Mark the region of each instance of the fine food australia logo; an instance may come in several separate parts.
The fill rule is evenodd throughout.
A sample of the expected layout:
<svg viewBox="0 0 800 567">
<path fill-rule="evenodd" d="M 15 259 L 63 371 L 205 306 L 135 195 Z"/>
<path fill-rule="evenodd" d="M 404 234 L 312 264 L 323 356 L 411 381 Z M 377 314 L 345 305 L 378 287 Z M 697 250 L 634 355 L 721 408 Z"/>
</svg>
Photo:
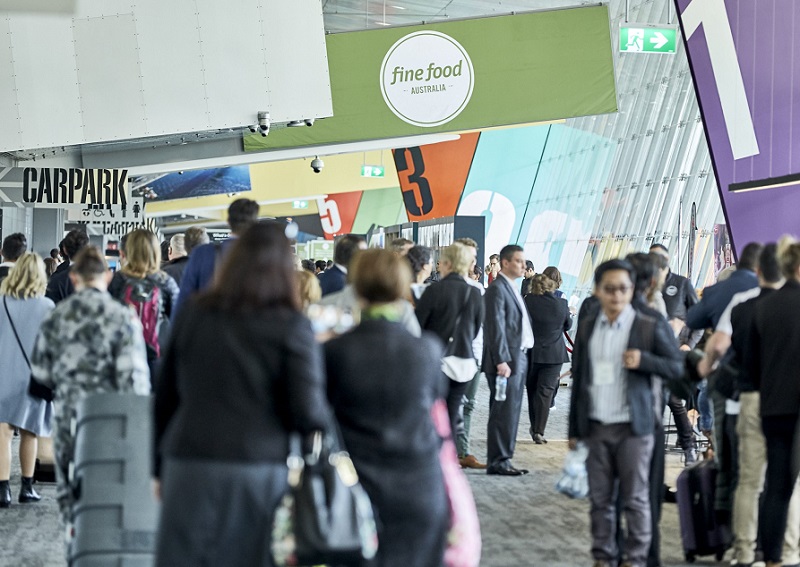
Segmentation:
<svg viewBox="0 0 800 567">
<path fill-rule="evenodd" d="M 404 36 L 390 48 L 383 60 L 380 77 L 381 89 L 384 100 L 394 114 L 407 123 L 422 127 L 435 127 L 451 121 L 463 111 L 471 97 L 474 85 L 474 72 L 471 60 L 465 49 L 451 37 L 435 31 L 421 31 Z"/>
</svg>

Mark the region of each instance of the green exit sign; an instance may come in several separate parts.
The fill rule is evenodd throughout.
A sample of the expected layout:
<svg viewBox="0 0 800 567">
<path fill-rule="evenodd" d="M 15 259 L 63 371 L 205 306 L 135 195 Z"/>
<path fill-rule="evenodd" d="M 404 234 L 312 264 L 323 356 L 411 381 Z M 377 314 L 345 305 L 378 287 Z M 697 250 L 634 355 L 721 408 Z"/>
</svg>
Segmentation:
<svg viewBox="0 0 800 567">
<path fill-rule="evenodd" d="M 295 209 L 307 209 L 308 207 L 308 201 L 304 200 L 296 200 L 292 202 L 292 207 Z"/>
<path fill-rule="evenodd" d="M 659 53 L 675 54 L 677 46 L 677 29 L 674 27 L 656 27 L 644 24 L 635 24 L 623 23 L 620 28 L 620 52 Z"/>
<path fill-rule="evenodd" d="M 361 169 L 361 176 L 364 177 L 383 178 L 385 174 L 384 166 L 370 165 L 363 165 Z"/>
</svg>

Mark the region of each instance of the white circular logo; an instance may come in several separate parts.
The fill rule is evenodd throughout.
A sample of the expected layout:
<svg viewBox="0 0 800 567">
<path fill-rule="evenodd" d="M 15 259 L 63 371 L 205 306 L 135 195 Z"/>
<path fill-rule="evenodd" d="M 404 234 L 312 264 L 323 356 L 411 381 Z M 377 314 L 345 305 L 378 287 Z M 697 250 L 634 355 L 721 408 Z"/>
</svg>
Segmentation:
<svg viewBox="0 0 800 567">
<path fill-rule="evenodd" d="M 451 37 L 435 31 L 420 31 L 405 36 L 396 42 L 388 51 L 382 62 L 380 77 L 381 90 L 384 100 L 394 114 L 407 123 L 422 127 L 434 127 L 451 121 L 463 111 L 471 97 L 474 85 L 474 72 L 471 60 L 465 49 Z"/>
<path fill-rule="evenodd" d="M 678 292 L 678 288 L 673 285 L 669 285 L 671 286 L 666 287 L 665 291 L 666 295 L 670 296 L 671 297 L 675 296 Z"/>
</svg>

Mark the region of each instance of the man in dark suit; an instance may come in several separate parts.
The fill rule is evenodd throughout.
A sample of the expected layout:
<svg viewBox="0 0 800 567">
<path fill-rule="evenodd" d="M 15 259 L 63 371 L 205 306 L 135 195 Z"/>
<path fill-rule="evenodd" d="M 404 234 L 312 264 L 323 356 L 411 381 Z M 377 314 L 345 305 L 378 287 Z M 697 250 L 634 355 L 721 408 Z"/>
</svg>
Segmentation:
<svg viewBox="0 0 800 567">
<path fill-rule="evenodd" d="M 228 222 L 232 234 L 230 238 L 221 243 L 209 243 L 194 248 L 189 256 L 189 260 L 182 274 L 180 284 L 180 293 L 176 304 L 172 312 L 172 319 L 174 320 L 182 306 L 196 293 L 206 288 L 211 282 L 217 262 L 218 256 L 223 255 L 233 239 L 258 220 L 259 204 L 249 199 L 240 198 L 233 201 L 228 208 Z"/>
<path fill-rule="evenodd" d="M 499 256 L 500 272 L 487 290 L 485 296 L 484 349 L 482 369 L 486 373 L 491 393 L 489 418 L 487 428 L 487 474 L 514 476 L 527 474 L 528 470 L 515 468 L 511 462 L 514 452 L 521 407 L 523 390 L 527 372 L 527 352 L 534 346 L 534 337 L 529 317 L 515 280 L 523 276 L 525 269 L 524 251 L 520 246 L 508 245 L 502 249 Z M 504 400 L 495 400 L 498 377 L 507 379 L 506 396 Z"/>
<path fill-rule="evenodd" d="M 660 414 L 660 400 L 655 399 L 656 376 L 669 380 L 681 378 L 683 366 L 681 356 L 669 326 L 652 316 L 635 310 L 632 305 L 636 277 L 632 264 L 622 260 L 611 260 L 600 265 L 595 272 L 595 283 L 600 309 L 589 313 L 578 329 L 573 356 L 573 391 L 569 420 L 570 448 L 575 448 L 578 440 L 586 442 L 590 451 L 587 461 L 591 507 L 592 551 L 596 567 L 615 567 L 625 557 L 622 567 L 641 567 L 646 565 L 652 537 L 652 529 L 648 479 L 653 451 L 656 416 Z M 624 550 L 618 549 L 616 537 L 616 484 L 623 500 L 628 532 Z"/>
<path fill-rule="evenodd" d="M 89 243 L 89 239 L 87 235 L 84 231 L 78 229 L 74 229 L 67 234 L 63 241 L 62 253 L 65 257 L 65 261 L 57 267 L 56 271 L 52 275 L 49 280 L 46 292 L 46 297 L 50 298 L 56 304 L 74 293 L 74 287 L 69 276 L 71 261 L 72 258 Z"/>
<path fill-rule="evenodd" d="M 359 250 L 366 249 L 367 247 L 365 239 L 360 236 L 352 234 L 348 234 L 341 237 L 336 244 L 334 252 L 334 263 L 332 267 L 319 274 L 318 277 L 323 297 L 329 294 L 340 291 L 344 288 L 347 281 L 347 270 L 354 254 Z"/>
<path fill-rule="evenodd" d="M 0 281 L 6 277 L 15 263 L 27 250 L 27 240 L 24 234 L 20 233 L 13 233 L 5 238 L 2 243 L 2 249 L 1 249 L 3 261 L 0 265 Z"/>
</svg>

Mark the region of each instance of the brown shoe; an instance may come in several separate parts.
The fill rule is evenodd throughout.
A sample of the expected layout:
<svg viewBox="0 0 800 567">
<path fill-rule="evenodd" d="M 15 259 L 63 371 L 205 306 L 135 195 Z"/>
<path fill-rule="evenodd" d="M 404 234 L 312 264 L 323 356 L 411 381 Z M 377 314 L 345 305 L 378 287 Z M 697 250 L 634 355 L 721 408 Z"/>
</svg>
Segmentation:
<svg viewBox="0 0 800 567">
<path fill-rule="evenodd" d="M 460 467 L 466 469 L 478 469 L 482 470 L 487 468 L 487 465 L 480 463 L 474 455 L 468 455 L 464 457 L 459 459 Z"/>
</svg>

